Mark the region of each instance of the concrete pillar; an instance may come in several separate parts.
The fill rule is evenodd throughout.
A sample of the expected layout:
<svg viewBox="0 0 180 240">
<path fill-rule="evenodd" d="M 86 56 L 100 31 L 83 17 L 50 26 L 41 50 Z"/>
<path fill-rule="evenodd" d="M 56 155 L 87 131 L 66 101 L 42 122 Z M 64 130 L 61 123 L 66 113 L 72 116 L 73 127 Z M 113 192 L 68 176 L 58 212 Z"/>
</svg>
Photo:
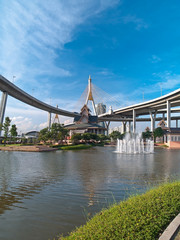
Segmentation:
<svg viewBox="0 0 180 240">
<path fill-rule="evenodd" d="M 133 110 L 133 133 L 137 132 L 136 131 L 136 112 L 134 108 Z"/>
<path fill-rule="evenodd" d="M 51 112 L 49 112 L 48 115 L 48 128 L 50 131 L 51 125 Z"/>
<path fill-rule="evenodd" d="M 128 131 L 130 134 L 131 130 L 131 121 L 129 121 L 128 124 L 128 129 L 129 127 Z"/>
<path fill-rule="evenodd" d="M 162 114 L 162 118 L 165 122 L 165 113 Z"/>
<path fill-rule="evenodd" d="M 154 113 L 154 119 L 153 123 L 154 125 L 153 126 L 155 130 L 155 128 L 156 116 L 157 112 L 156 110 Z"/>
<path fill-rule="evenodd" d="M 5 111 L 7 100 L 7 96 L 8 96 L 7 92 L 2 92 L 2 94 L 0 106 L 0 124 L 3 124 L 4 119 Z M 1 130 L 0 132 L 0 137 L 1 135 Z"/>
<path fill-rule="evenodd" d="M 126 131 L 126 122 L 122 122 L 122 133 L 125 133 Z"/>
<path fill-rule="evenodd" d="M 151 132 L 155 131 L 154 130 L 154 127 L 153 114 L 151 110 L 149 110 L 151 122 Z"/>
<path fill-rule="evenodd" d="M 167 100 L 167 127 L 169 127 L 170 129 L 171 125 L 171 105 L 169 100 Z"/>
<path fill-rule="evenodd" d="M 156 110 L 153 114 L 152 110 L 149 110 L 150 117 L 151 121 L 151 131 L 153 132 L 155 128 L 155 124 L 156 114 Z"/>
<path fill-rule="evenodd" d="M 176 119 L 176 128 L 178 128 L 178 119 Z"/>
<path fill-rule="evenodd" d="M 108 137 L 109 133 L 109 129 L 110 121 L 106 122 L 105 121 L 105 125 L 107 130 L 106 129 L 106 134 Z"/>
</svg>

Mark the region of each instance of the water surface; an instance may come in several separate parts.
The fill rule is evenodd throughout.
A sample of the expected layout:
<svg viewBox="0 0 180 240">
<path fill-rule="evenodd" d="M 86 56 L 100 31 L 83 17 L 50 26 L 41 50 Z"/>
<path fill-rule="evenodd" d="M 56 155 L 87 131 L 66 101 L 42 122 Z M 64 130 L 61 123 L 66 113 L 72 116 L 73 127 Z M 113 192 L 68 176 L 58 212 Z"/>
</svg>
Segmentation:
<svg viewBox="0 0 180 240">
<path fill-rule="evenodd" d="M 180 150 L 156 149 L 154 154 L 144 154 L 130 155 L 114 153 L 115 148 L 111 147 L 95 147 L 95 148 L 78 151 L 63 151 L 40 153 L 14 152 L 0 152 L 0 239 L 3 240 L 25 240 L 39 240 L 52 239 L 59 234 L 66 234 L 74 229 L 75 227 L 85 223 L 86 219 L 111 203 L 115 200 L 118 201 L 128 197 L 130 192 L 139 191 L 145 191 L 147 185 L 165 181 L 172 177 L 178 178 L 180 170 Z"/>
</svg>

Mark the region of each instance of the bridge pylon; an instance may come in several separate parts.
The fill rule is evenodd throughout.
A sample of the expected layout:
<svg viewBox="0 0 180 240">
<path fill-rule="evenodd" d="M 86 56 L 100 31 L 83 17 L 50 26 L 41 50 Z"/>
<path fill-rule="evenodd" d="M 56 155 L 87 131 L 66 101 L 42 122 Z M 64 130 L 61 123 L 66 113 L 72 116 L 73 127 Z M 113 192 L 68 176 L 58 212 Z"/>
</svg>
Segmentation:
<svg viewBox="0 0 180 240">
<path fill-rule="evenodd" d="M 90 100 L 92 103 L 94 114 L 97 115 L 95 104 L 92 92 L 92 81 L 91 83 L 92 80 L 90 75 L 89 74 L 88 85 L 88 92 L 85 104 L 87 105 Z"/>
<path fill-rule="evenodd" d="M 60 122 L 58 114 L 55 114 L 53 121 L 53 123 L 57 123 L 60 124 Z M 57 107 L 58 109 L 58 104 Z"/>
</svg>

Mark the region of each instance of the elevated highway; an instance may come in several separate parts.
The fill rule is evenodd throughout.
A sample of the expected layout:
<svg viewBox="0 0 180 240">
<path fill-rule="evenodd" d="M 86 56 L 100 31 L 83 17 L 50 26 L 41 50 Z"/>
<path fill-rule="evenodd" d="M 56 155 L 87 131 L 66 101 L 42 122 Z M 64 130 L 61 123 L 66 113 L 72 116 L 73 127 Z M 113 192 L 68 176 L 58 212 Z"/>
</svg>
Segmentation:
<svg viewBox="0 0 180 240">
<path fill-rule="evenodd" d="M 6 105 L 7 97 L 9 95 L 27 104 L 39 109 L 49 112 L 50 115 L 52 113 L 65 116 L 70 117 L 74 117 L 78 115 L 79 117 L 79 114 L 74 112 L 70 112 L 59 108 L 54 107 L 43 102 L 37 99 L 25 92 L 21 89 L 16 86 L 4 77 L 1 74 L 0 77 L 0 90 L 3 92 L 2 95 L 1 103 L 0 108 L 0 123 L 3 123 L 4 114 Z"/>
<path fill-rule="evenodd" d="M 153 132 L 155 125 L 155 121 L 160 119 L 164 119 L 167 120 L 167 127 L 171 127 L 171 120 L 175 120 L 180 119 L 180 117 L 178 116 L 171 117 L 171 113 L 179 113 L 180 109 L 178 109 L 174 108 L 180 106 L 180 89 L 176 89 L 178 90 L 172 92 L 168 94 L 152 100 L 129 106 L 117 109 L 108 113 L 106 113 L 99 115 L 99 121 L 118 121 L 118 119 L 123 122 L 132 122 L 133 124 L 133 132 L 135 132 L 136 128 L 136 121 L 151 121 L 151 129 Z M 144 115 L 148 115 L 151 117 L 147 118 L 140 118 L 140 116 L 144 116 Z M 157 114 L 162 114 L 162 118 L 156 118 Z M 175 109 L 170 109 L 173 108 Z"/>
</svg>

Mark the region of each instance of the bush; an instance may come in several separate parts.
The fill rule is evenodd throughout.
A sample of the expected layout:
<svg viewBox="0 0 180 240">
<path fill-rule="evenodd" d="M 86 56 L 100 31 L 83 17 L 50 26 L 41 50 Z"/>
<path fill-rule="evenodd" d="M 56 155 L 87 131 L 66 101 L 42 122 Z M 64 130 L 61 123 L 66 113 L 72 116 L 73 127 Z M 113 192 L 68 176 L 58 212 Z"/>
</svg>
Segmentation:
<svg viewBox="0 0 180 240">
<path fill-rule="evenodd" d="M 64 146 L 59 149 L 63 150 L 74 150 L 85 149 L 93 147 L 90 145 L 78 144 L 80 145 L 74 145 Z"/>
<path fill-rule="evenodd" d="M 55 145 L 50 145 L 51 148 L 60 148 L 65 145 L 60 144 L 57 144 Z"/>
<path fill-rule="evenodd" d="M 79 239 L 87 240 L 91 239 L 95 240 L 102 239 L 108 239 L 115 240 L 117 239 L 142 240 L 146 239 L 147 240 L 157 239 L 173 218 L 179 213 L 180 209 L 180 182 L 176 182 L 172 183 L 168 183 L 151 190 L 144 194 L 137 196 L 131 197 L 127 200 L 114 205 L 109 209 L 104 210 L 95 216 L 84 226 L 82 226 L 75 231 L 71 233 L 69 237 L 61 237 L 60 239 Z"/>
</svg>

